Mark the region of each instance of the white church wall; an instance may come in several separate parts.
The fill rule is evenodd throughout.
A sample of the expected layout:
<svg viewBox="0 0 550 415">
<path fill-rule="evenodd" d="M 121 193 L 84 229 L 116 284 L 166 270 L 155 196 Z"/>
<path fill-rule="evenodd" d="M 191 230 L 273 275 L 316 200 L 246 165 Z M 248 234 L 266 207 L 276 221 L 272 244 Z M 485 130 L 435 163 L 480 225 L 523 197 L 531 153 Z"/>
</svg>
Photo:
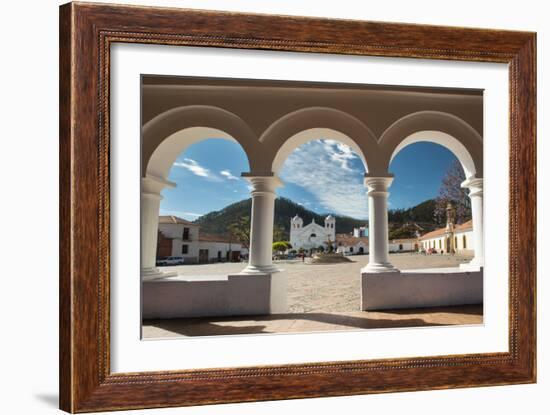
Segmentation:
<svg viewBox="0 0 550 415">
<path fill-rule="evenodd" d="M 427 250 L 433 248 L 439 251 L 443 249 L 444 249 L 445 244 L 444 243 L 444 236 L 439 236 L 441 237 L 436 237 L 428 239 L 422 241 L 425 250 Z"/>
<path fill-rule="evenodd" d="M 456 233 L 455 235 L 457 238 L 457 252 L 462 254 L 469 255 L 474 255 L 474 236 L 473 231 L 467 231 L 465 232 Z M 464 247 L 464 236 L 466 240 L 466 244 Z"/>
<path fill-rule="evenodd" d="M 456 249 L 457 253 L 467 255 L 473 255 L 474 241 L 474 235 L 472 230 L 461 232 L 455 232 L 456 242 Z M 422 247 L 426 250 L 431 248 L 435 248 L 438 252 L 445 249 L 445 235 L 427 239 L 421 241 Z M 466 246 L 464 246 L 464 235 L 466 239 Z"/>
<path fill-rule="evenodd" d="M 303 221 L 300 217 L 296 216 L 291 219 L 290 234 L 290 243 L 295 250 L 304 249 L 308 250 L 317 248 L 320 246 L 325 246 L 329 241 L 334 244 L 336 235 L 336 224 L 334 218 L 330 217 L 326 217 L 324 225 L 318 224 L 313 221 L 311 223 L 304 226 Z"/>
</svg>

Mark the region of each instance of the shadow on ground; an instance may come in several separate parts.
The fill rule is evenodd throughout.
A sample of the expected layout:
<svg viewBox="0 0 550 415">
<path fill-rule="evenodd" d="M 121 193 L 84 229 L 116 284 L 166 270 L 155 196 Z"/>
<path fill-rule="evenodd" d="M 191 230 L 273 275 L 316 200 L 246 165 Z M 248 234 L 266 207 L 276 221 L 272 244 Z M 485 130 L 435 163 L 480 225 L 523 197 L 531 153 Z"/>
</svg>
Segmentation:
<svg viewBox="0 0 550 415">
<path fill-rule="evenodd" d="M 387 310 L 376 312 L 327 313 L 319 312 L 278 314 L 259 316 L 241 316 L 144 320 L 143 324 L 144 338 L 156 338 L 176 335 L 193 337 L 198 336 L 273 333 L 289 333 L 321 331 L 335 331 L 357 329 L 398 328 L 436 326 L 466 324 L 482 324 L 483 305 L 479 305 L 454 307 L 435 307 L 423 309 L 403 310 Z"/>
<path fill-rule="evenodd" d="M 57 394 L 51 393 L 36 393 L 35 396 L 36 398 L 48 406 L 58 408 L 59 406 L 59 397 Z"/>
<path fill-rule="evenodd" d="M 420 308 L 412 309 L 384 310 L 380 311 L 383 313 L 385 312 L 397 315 L 408 315 L 412 313 L 417 315 L 430 314 L 442 313 L 449 314 L 456 314 L 478 316 L 483 317 L 483 304 L 474 304 L 476 305 L 471 305 L 438 307 Z"/>
</svg>

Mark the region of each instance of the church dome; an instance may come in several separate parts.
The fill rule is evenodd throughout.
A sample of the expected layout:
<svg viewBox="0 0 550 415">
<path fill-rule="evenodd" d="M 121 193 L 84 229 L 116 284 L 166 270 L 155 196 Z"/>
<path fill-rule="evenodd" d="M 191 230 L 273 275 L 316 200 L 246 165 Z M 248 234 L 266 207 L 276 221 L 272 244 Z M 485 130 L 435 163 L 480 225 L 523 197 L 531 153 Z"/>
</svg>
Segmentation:
<svg viewBox="0 0 550 415">
<path fill-rule="evenodd" d="M 331 220 L 335 220 L 335 218 L 331 215 L 330 214 L 324 219 L 327 221 Z"/>
<path fill-rule="evenodd" d="M 294 217 L 291 219 L 296 221 L 297 220 L 301 220 L 301 217 L 296 214 L 295 217 Z"/>
</svg>

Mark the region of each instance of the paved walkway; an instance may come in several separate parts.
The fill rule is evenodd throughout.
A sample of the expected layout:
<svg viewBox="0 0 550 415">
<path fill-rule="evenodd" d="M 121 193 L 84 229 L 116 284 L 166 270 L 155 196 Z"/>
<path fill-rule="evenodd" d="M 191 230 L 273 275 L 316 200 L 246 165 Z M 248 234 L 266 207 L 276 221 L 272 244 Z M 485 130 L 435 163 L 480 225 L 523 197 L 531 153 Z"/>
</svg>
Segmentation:
<svg viewBox="0 0 550 415">
<path fill-rule="evenodd" d="M 360 269 L 368 263 L 368 256 L 350 256 L 354 262 L 328 265 L 305 264 L 300 261 L 290 261 L 276 263 L 288 276 L 288 296 L 289 314 L 247 317 L 156 320 L 144 321 L 143 337 L 159 337 L 292 332 L 328 331 L 367 328 L 404 327 L 434 325 L 477 324 L 482 323 L 482 306 L 470 306 L 390 311 L 386 312 L 360 312 Z M 471 259 L 466 257 L 437 255 L 426 256 L 415 254 L 392 254 L 389 259 L 397 268 L 406 269 L 439 268 L 454 267 Z M 246 265 L 239 263 L 188 265 L 168 268 L 198 279 L 202 276 L 237 273 Z"/>
<path fill-rule="evenodd" d="M 446 307 L 378 312 L 363 312 L 359 311 L 340 313 L 326 313 L 320 312 L 279 314 L 264 316 L 256 316 L 217 318 L 204 318 L 149 320 L 145 321 L 143 327 L 143 338 L 159 338 L 168 337 L 247 334 L 272 333 L 286 333 L 332 331 L 384 328 L 432 326 L 468 324 L 482 324 L 482 305 L 475 306 Z"/>
<path fill-rule="evenodd" d="M 280 261 L 275 263 L 287 275 L 288 287 L 288 300 L 289 312 L 294 313 L 325 312 L 352 312 L 360 309 L 360 269 L 368 263 L 368 255 L 348 257 L 354 262 L 335 264 L 306 264 L 299 261 Z M 461 263 L 468 262 L 471 258 L 461 256 L 433 255 L 429 256 L 407 253 L 405 254 L 390 254 L 390 262 L 399 269 L 411 269 L 456 267 Z M 204 276 L 237 273 L 247 265 L 242 263 L 216 263 L 214 264 L 190 265 L 163 268 L 198 278 Z"/>
</svg>

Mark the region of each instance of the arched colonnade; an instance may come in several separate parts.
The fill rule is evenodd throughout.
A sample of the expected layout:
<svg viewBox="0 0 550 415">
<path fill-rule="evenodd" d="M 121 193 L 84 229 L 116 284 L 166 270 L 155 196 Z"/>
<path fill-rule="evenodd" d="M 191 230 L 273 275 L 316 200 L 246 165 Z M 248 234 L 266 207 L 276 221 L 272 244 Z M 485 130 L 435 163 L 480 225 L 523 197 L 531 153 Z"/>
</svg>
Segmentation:
<svg viewBox="0 0 550 415">
<path fill-rule="evenodd" d="M 241 272 L 247 274 L 275 274 L 277 270 L 272 263 L 272 239 L 276 188 L 282 185 L 278 173 L 287 157 L 299 146 L 311 140 L 329 138 L 349 145 L 361 158 L 365 167 L 364 181 L 368 197 L 369 225 L 369 263 L 361 270 L 366 273 L 395 272 L 388 255 L 388 190 L 393 180 L 389 167 L 392 159 L 404 147 L 420 141 L 430 141 L 444 146 L 456 155 L 465 172 L 466 180 L 462 185 L 468 188 L 471 199 L 475 245 L 475 256 L 470 265 L 478 268 L 483 265 L 483 221 L 482 217 L 483 195 L 483 139 L 476 129 L 457 116 L 446 112 L 426 110 L 409 113 L 392 121 L 377 135 L 362 121 L 345 111 L 328 107 L 306 107 L 287 113 L 273 122 L 259 135 L 244 118 L 220 107 L 204 105 L 187 105 L 169 109 L 146 122 L 142 128 L 141 243 L 141 272 L 143 277 L 155 278 L 162 274 L 155 267 L 159 209 L 162 189 L 177 186 L 167 179 L 170 169 L 179 154 L 192 144 L 208 138 L 222 138 L 235 141 L 241 145 L 248 159 L 250 170 L 241 174 L 251 183 L 252 210 L 251 215 L 251 238 L 248 266 Z"/>
</svg>

